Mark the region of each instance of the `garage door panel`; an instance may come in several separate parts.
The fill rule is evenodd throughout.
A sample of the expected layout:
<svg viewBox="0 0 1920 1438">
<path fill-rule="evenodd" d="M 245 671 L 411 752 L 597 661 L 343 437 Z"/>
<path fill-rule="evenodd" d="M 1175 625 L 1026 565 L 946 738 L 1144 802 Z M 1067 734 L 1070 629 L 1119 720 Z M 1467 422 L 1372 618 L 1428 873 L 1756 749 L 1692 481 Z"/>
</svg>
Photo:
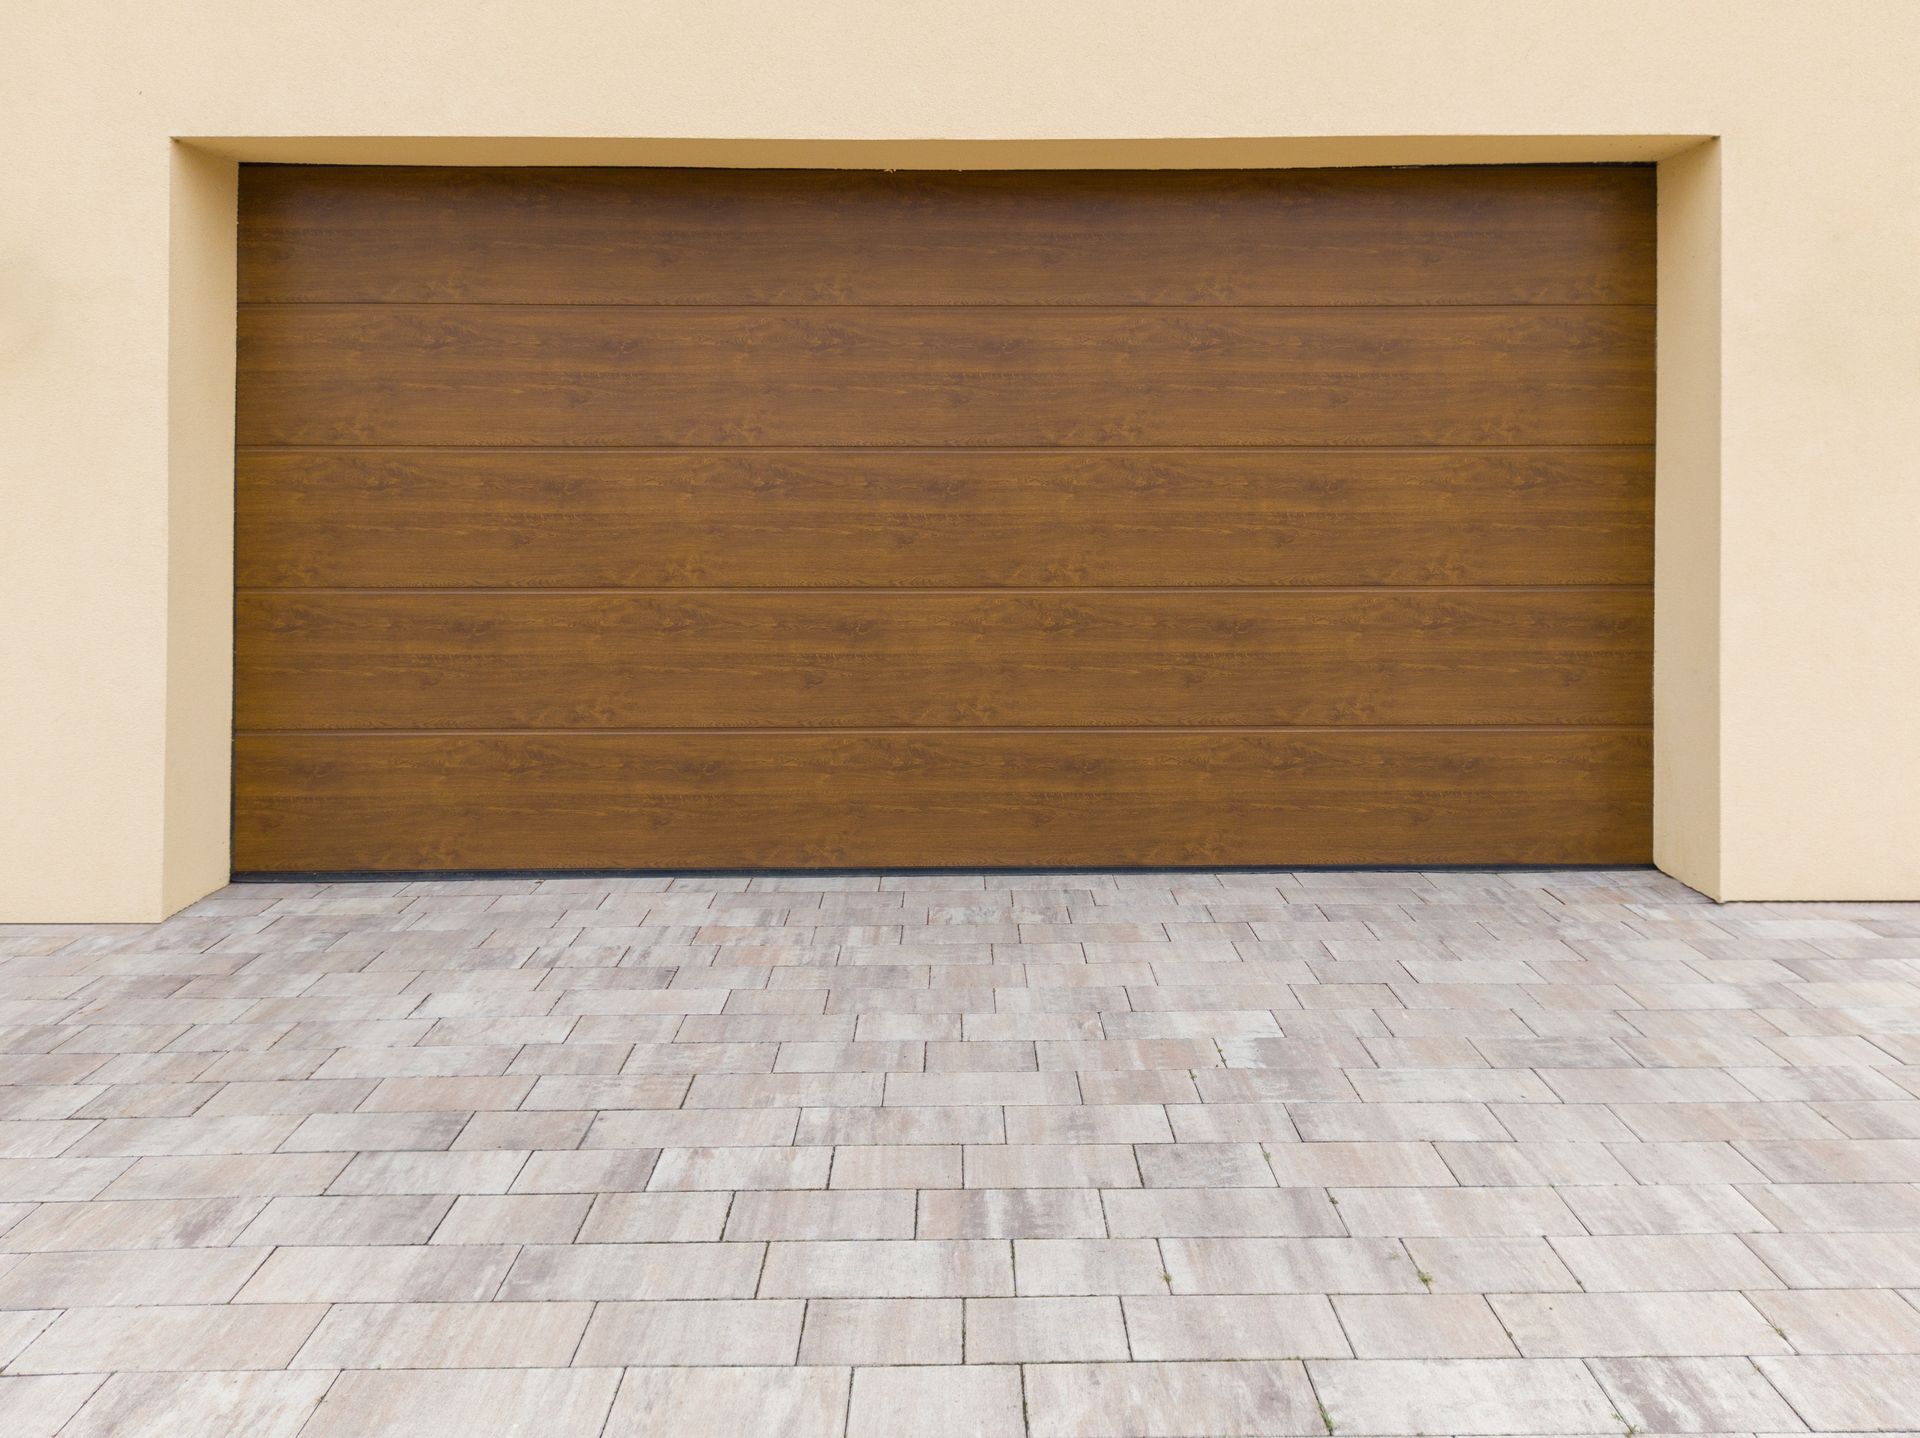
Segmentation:
<svg viewBox="0 0 1920 1438">
<path fill-rule="evenodd" d="M 1278 854 L 1311 854 L 1321 864 L 1435 863 L 1632 863 L 1643 857 L 1650 811 L 1641 778 L 1651 758 L 1645 732 L 1462 729 L 1449 731 L 1329 731 L 1260 734 L 596 735 L 423 737 L 274 735 L 240 737 L 235 845 L 261 871 L 520 868 L 534 851 L 551 867 L 670 868 L 888 867 L 938 834 L 942 861 L 961 867 L 1262 865 Z"/>
<path fill-rule="evenodd" d="M 734 308 L 282 305 L 242 308 L 239 323 L 239 442 L 246 444 L 591 445 L 906 445 L 1643 444 L 1652 442 L 1653 310 L 1642 306 L 1252 309 Z"/>
<path fill-rule="evenodd" d="M 969 451 L 483 451 L 245 450 L 238 461 L 237 551 L 241 586 L 723 587 L 1104 585 L 1647 584 L 1651 581 L 1652 450 L 1640 448 L 1555 450 Z"/>
<path fill-rule="evenodd" d="M 875 172 L 551 169 L 514 170 L 251 167 L 244 169 L 239 281 L 243 300 L 639 304 L 972 304 L 1366 304 L 1649 303 L 1652 299 L 1653 173 L 1650 167 L 1453 167 L 1412 172 L 1383 170 L 890 174 Z"/>
<path fill-rule="evenodd" d="M 728 728 L 923 726 L 1138 726 L 1320 724 L 1646 724 L 1651 605 L 1644 590 L 1423 590 L 1403 591 L 946 594 L 781 592 L 654 595 L 418 592 L 242 595 L 237 616 L 238 725 L 243 729 Z"/>
<path fill-rule="evenodd" d="M 1191 173 L 880 173 L 243 167 L 238 358 L 234 857 L 240 871 L 1641 862 L 1650 847 L 1654 171 L 1646 166 Z"/>
</svg>

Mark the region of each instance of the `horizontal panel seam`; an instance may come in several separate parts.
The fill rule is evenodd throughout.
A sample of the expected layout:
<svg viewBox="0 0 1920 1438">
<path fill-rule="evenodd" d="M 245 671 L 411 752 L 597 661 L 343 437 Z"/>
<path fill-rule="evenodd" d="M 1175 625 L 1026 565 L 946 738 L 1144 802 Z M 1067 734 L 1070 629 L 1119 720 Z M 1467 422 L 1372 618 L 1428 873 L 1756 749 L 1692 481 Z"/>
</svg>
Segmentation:
<svg viewBox="0 0 1920 1438">
<path fill-rule="evenodd" d="M 241 299 L 236 302 L 241 309 L 444 310 L 451 309 L 685 311 L 722 312 L 776 310 L 810 311 L 893 310 L 1002 312 L 1018 310 L 1131 312 L 1172 310 L 1210 312 L 1265 310 L 1347 311 L 1374 310 L 1388 311 L 1657 309 L 1656 301 L 1525 300 L 1437 302 L 1416 300 L 1287 302 L 1283 301 L 1196 302 L 1164 301 L 983 301 L 940 303 L 917 301 L 810 302 L 800 301 L 740 301 L 716 302 L 627 301 L 336 300 Z"/>
<path fill-rule="evenodd" d="M 1317 595 L 1606 593 L 1627 594 L 1654 592 L 1652 582 L 1570 584 L 1326 585 L 1067 586 L 929 586 L 885 585 L 863 586 L 456 586 L 236 585 L 236 595 L 310 594 L 535 597 L 626 596 L 639 597 L 697 597 L 737 595 L 763 597 L 860 596 L 949 597 L 1022 597 L 1078 594 L 1160 596 L 1197 595 Z"/>
<path fill-rule="evenodd" d="M 1537 724 L 1473 724 L 1208 726 L 1202 725 L 1147 726 L 1131 725 L 1093 726 L 770 726 L 553 728 L 549 727 L 285 729 L 235 728 L 235 738 L 600 737 L 668 737 L 933 736 L 1040 735 L 1062 734 L 1149 736 L 1208 735 L 1267 735 L 1441 733 L 1478 734 L 1651 733 L 1652 724 L 1541 723 Z"/>
<path fill-rule="evenodd" d="M 622 445 L 341 443 L 337 444 L 237 442 L 236 453 L 287 453 L 386 452 L 472 454 L 561 454 L 810 453 L 951 455 L 956 454 L 1068 454 L 1159 453 L 1244 454 L 1261 453 L 1390 453 L 1405 454 L 1485 452 L 1490 454 L 1604 451 L 1654 453 L 1652 441 L 1494 444 L 1362 444 L 1186 444 L 1090 445 L 1086 444 L 978 445 L 956 444 L 734 444 Z"/>
</svg>

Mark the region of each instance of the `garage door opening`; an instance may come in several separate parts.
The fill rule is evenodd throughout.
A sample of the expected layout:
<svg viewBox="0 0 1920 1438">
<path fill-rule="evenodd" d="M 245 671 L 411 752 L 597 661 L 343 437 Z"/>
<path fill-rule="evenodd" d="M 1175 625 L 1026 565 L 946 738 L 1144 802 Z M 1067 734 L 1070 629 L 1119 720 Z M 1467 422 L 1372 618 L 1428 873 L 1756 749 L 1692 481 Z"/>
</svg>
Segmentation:
<svg viewBox="0 0 1920 1438">
<path fill-rule="evenodd" d="M 1654 169 L 1627 165 L 1258 171 L 899 172 L 243 166 L 240 214 L 234 868 L 243 873 L 560 869 L 1144 867 L 1644 863 L 1650 853 Z"/>
</svg>

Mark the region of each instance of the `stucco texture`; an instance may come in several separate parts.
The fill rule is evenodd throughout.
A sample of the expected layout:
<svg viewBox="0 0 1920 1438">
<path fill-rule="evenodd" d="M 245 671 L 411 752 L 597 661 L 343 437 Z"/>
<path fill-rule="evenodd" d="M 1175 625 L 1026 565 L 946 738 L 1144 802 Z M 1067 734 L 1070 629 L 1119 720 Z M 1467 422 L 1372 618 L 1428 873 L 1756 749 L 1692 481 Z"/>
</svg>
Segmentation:
<svg viewBox="0 0 1920 1438">
<path fill-rule="evenodd" d="M 1662 161 L 1655 856 L 1677 878 L 1724 898 L 1920 898 L 1920 265 L 1920 94 L 1908 70 L 1920 46 L 1920 7 L 1909 0 L 1605 0 L 1542 4 L 1537 0 L 973 0 L 827 0 L 804 7 L 764 0 L 524 0 L 264 6 L 249 0 L 14 0 L 0 11 L 0 132 L 8 180 L 0 230 L 0 920 L 154 920 L 225 879 L 230 642 L 233 171 L 235 160 L 1038 165 L 1325 164 L 1636 158 Z"/>
</svg>

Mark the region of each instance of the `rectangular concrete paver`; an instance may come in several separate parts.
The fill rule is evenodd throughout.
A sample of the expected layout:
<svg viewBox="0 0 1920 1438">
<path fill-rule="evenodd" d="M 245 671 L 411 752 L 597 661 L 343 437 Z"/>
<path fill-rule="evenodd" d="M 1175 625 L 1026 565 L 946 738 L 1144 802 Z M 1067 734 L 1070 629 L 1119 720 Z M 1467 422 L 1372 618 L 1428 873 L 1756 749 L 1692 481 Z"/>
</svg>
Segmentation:
<svg viewBox="0 0 1920 1438">
<path fill-rule="evenodd" d="M 58 1319 L 63 1316 L 59 1310 L 18 1309 L 0 1312 L 0 1367 L 11 1365 L 14 1359 L 40 1336 Z"/>
<path fill-rule="evenodd" d="M 0 1377 L 0 1431 L 26 1438 L 53 1438 L 106 1381 L 106 1374 L 91 1374 Z"/>
<path fill-rule="evenodd" d="M 584 1335 L 566 1345 L 574 1363 L 589 1366 L 696 1366 L 717 1361 L 729 1364 L 770 1365 L 795 1363 L 806 1305 L 796 1300 L 735 1300 L 719 1299 L 597 1304 Z M 534 1303 L 533 1309 L 556 1307 Z"/>
<path fill-rule="evenodd" d="M 593 1307 L 585 1303 L 456 1302 L 452 1303 L 334 1304 L 293 1361 L 293 1366 L 344 1369 L 380 1369 L 564 1367 L 572 1360 Z"/>
<path fill-rule="evenodd" d="M 1492 1298 L 1493 1307 L 1522 1354 L 1531 1357 L 1582 1356 L 1702 1356 L 1788 1353 L 1788 1344 L 1743 1296 L 1729 1292 L 1640 1294 L 1598 1293 L 1509 1295 Z"/>
<path fill-rule="evenodd" d="M 286 1196 L 272 1199 L 241 1235 L 247 1243 L 263 1246 L 322 1246 L 419 1245 L 434 1237 L 455 1199 L 437 1195 L 361 1197 L 324 1195 L 320 1196 Z"/>
<path fill-rule="evenodd" d="M 287 1438 L 314 1433 L 315 1410 L 337 1378 L 333 1373 L 214 1372 L 208 1373 L 124 1372 L 112 1375 L 59 1433 L 62 1438 L 122 1438 L 131 1434 L 247 1434 L 251 1438 Z M 422 1425 L 412 1432 L 431 1431 Z"/>
<path fill-rule="evenodd" d="M 1485 1358 L 1518 1356 L 1511 1336 L 1483 1296 L 1449 1294 L 1365 1295 L 1337 1295 L 1332 1303 L 1355 1356 L 1365 1358 Z"/>
<path fill-rule="evenodd" d="M 1148 1360 L 1262 1359 L 1293 1357 L 1347 1356 L 1352 1350 L 1331 1305 L 1325 1296 L 1144 1296 L 1122 1299 L 1133 1357 Z"/>
<path fill-rule="evenodd" d="M 688 1244 L 636 1242 L 535 1246 L 522 1247 L 494 1296 L 515 1301 L 553 1301 L 740 1298 L 753 1296 L 765 1258 L 765 1245 L 756 1243 Z"/>
<path fill-rule="evenodd" d="M 807 1365 L 906 1366 L 961 1362 L 963 1338 L 963 1300 L 953 1299 L 813 1299 L 805 1303 L 805 1325 L 798 1361 Z"/>
<path fill-rule="evenodd" d="M 1912 1431 L 1920 1411 L 1920 1356 L 1902 1355 L 1811 1356 L 1757 1360 L 1758 1369 L 1815 1431 Z"/>
<path fill-rule="evenodd" d="M 1157 1245 L 1165 1263 L 1165 1283 L 1171 1292 L 1183 1294 L 1289 1293 L 1416 1293 L 1422 1290 L 1421 1270 L 1401 1242 L 1378 1238 L 1309 1237 L 1305 1238 L 1165 1238 Z M 1150 1288 L 1119 1291 L 1156 1291 Z"/>
<path fill-rule="evenodd" d="M 235 1300 L 244 1303 L 432 1303 L 484 1301 L 493 1296 L 515 1255 L 512 1247 L 392 1246 L 285 1247 L 274 1249 Z"/>
<path fill-rule="evenodd" d="M 340 1373 L 300 1438 L 509 1438 L 533 1432 L 553 1438 L 597 1438 L 603 1430 L 620 1376 L 616 1369 L 552 1369 L 351 1371 Z"/>
<path fill-rule="evenodd" d="M 1589 1366 L 1616 1405 L 1623 1422 L 1643 1432 L 1674 1433 L 1736 1432 L 1785 1433 L 1801 1430 L 1799 1415 L 1749 1361 L 1735 1358 L 1628 1358 L 1595 1360 Z"/>
<path fill-rule="evenodd" d="M 1805 1290 L 1752 1293 L 1749 1298 L 1760 1312 L 1800 1354 L 1920 1354 L 1920 1309 L 1909 1296 L 1882 1289 Z"/>
<path fill-rule="evenodd" d="M 637 1367 L 626 1370 L 607 1428 L 612 1434 L 781 1434 L 788 1438 L 841 1438 L 845 1431 L 851 1370 L 837 1366 L 792 1367 Z"/>
<path fill-rule="evenodd" d="M 1293 1435 L 1326 1432 L 1304 1369 L 1299 1362 L 1194 1363 L 1037 1364 L 1025 1370 L 1029 1431 L 1033 1438 L 1099 1438 L 1120 1433 L 1145 1438 L 1200 1438 L 1204 1435 Z"/>
<path fill-rule="evenodd" d="M 0 1272 L 0 1308 L 54 1308 L 159 1304 L 216 1304 L 231 1301 L 270 1254 L 262 1248 L 187 1248 L 153 1250 L 32 1253 Z"/>
<path fill-rule="evenodd" d="M 820 1241 L 770 1243 L 758 1292 L 767 1297 L 940 1297 L 1009 1296 L 1014 1292 L 1011 1244 L 985 1240 L 924 1240 L 916 1241 Z"/>
<path fill-rule="evenodd" d="M 100 1373 L 117 1371 L 234 1371 L 287 1368 L 328 1311 L 323 1305 L 203 1305 L 69 1308 L 6 1366 L 9 1373 Z"/>
<path fill-rule="evenodd" d="M 1382 1435 L 1579 1435 L 1623 1432 L 1625 1426 L 1613 1416 L 1613 1405 L 1587 1367 L 1576 1360 L 1473 1359 L 1465 1360 L 1396 1360 L 1314 1361 L 1310 1366 L 1315 1390 L 1337 1432 Z"/>
<path fill-rule="evenodd" d="M 923 1438 L 1020 1438 L 1026 1431 L 1019 1369 L 1008 1367 L 901 1367 L 862 1368 L 854 1373 L 846 1438 L 892 1438 L 909 1432 Z"/>
<path fill-rule="evenodd" d="M 1017 1363 L 1124 1360 L 1129 1357 L 1128 1330 L 1122 1319 L 1121 1301 L 1113 1297 L 1015 1297 L 965 1299 L 965 1356 L 968 1363 Z"/>
<path fill-rule="evenodd" d="M 590 1195 L 509 1195 L 475 1194 L 457 1197 L 429 1236 L 432 1243 L 477 1246 L 567 1243 L 579 1236 L 594 1201 Z"/>
<path fill-rule="evenodd" d="M 1089 1296 L 1165 1292 L 1167 1284 L 1161 1246 L 1151 1239 L 1035 1239 L 1014 1241 L 1012 1248 L 1018 1293 L 1024 1296 Z"/>
</svg>

